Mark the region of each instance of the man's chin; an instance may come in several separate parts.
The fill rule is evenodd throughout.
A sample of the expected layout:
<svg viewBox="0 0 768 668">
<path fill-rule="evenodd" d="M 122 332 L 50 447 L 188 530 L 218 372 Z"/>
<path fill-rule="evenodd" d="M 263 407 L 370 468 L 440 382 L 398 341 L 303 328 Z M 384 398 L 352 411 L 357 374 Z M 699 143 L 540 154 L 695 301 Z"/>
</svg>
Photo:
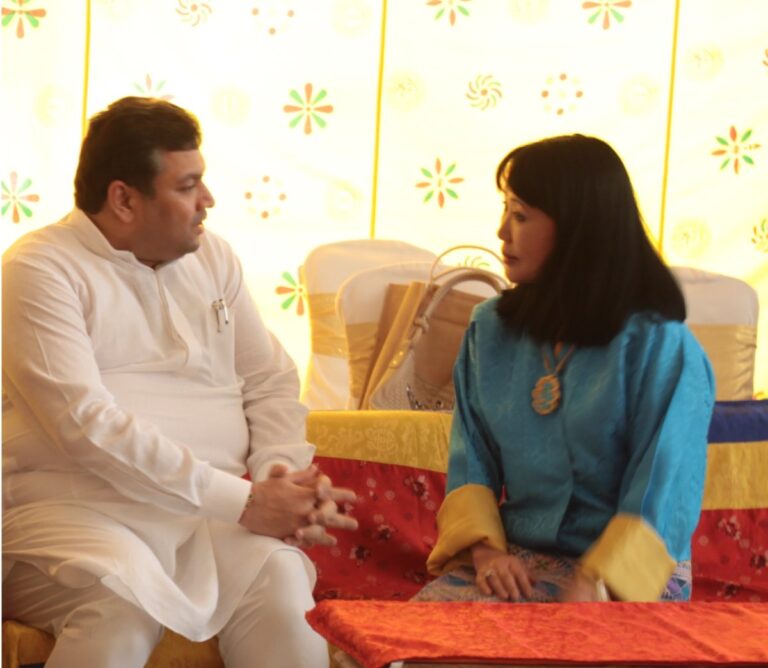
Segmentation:
<svg viewBox="0 0 768 668">
<path fill-rule="evenodd" d="M 202 234 L 189 239 L 187 244 L 185 248 L 178 253 L 177 260 L 185 255 L 193 253 L 199 250 L 201 246 L 201 238 Z"/>
</svg>

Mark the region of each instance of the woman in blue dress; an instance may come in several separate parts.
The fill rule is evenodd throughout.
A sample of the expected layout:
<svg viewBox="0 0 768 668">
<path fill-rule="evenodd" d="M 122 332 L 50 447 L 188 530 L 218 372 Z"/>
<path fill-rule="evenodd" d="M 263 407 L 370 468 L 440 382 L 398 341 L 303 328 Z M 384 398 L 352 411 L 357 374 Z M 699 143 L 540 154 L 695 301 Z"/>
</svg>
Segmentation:
<svg viewBox="0 0 768 668">
<path fill-rule="evenodd" d="M 686 306 L 679 286 L 647 237 L 628 173 L 614 149 L 597 138 L 575 135 L 547 139 L 516 148 L 500 162 L 496 182 L 505 199 L 500 231 L 506 274 L 515 287 L 476 307 L 453 372 L 456 393 L 446 497 L 438 515 L 439 539 L 428 560 L 429 571 L 440 576 L 416 596 L 417 600 L 591 601 L 611 599 L 641 601 L 690 599 L 691 584 L 691 539 L 700 515 L 706 463 L 707 434 L 714 403 L 714 381 L 707 357 L 684 323 Z"/>
</svg>

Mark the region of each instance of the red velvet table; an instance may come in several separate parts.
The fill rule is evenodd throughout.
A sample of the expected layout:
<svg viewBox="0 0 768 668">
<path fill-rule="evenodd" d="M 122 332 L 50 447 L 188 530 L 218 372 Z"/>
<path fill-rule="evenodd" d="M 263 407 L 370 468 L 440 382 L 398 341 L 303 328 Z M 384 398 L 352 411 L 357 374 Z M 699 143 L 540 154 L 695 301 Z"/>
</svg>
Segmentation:
<svg viewBox="0 0 768 668">
<path fill-rule="evenodd" d="M 366 668 L 378 668 L 403 660 L 430 663 L 473 663 L 538 666 L 768 666 L 768 603 L 618 603 L 525 604 L 443 603 L 411 603 L 391 601 L 325 600 L 306 615 L 312 627 Z"/>
</svg>

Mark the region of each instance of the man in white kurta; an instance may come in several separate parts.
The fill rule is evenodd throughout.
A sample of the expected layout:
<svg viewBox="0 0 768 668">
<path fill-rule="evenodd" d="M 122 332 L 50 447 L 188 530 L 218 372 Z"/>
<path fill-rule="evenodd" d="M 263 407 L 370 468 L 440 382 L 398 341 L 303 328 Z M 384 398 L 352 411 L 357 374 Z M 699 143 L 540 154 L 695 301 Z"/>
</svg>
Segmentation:
<svg viewBox="0 0 768 668">
<path fill-rule="evenodd" d="M 159 168 L 149 196 L 125 178 L 109 181 L 100 211 L 87 214 L 78 208 L 56 224 L 27 234 L 3 255 L 3 547 L 4 613 L 55 633 L 59 639 L 48 665 L 142 666 L 164 626 L 196 641 L 220 634 L 220 649 L 228 666 L 323 666 L 327 662 L 325 645 L 303 621 L 303 612 L 312 605 L 313 565 L 295 545 L 311 542 L 320 504 L 327 510 L 319 525 L 351 527 L 334 509 L 339 490 L 324 486 L 327 501 L 318 501 L 318 475 L 309 468 L 314 448 L 305 441 L 305 409 L 298 401 L 298 379 L 294 365 L 262 321 L 248 293 L 237 258 L 226 242 L 201 226 L 213 198 L 202 181 L 203 161 L 196 146 L 155 152 Z M 167 103 L 152 101 L 148 109 L 165 113 Z M 321 526 L 315 542 L 331 542 Z"/>
</svg>

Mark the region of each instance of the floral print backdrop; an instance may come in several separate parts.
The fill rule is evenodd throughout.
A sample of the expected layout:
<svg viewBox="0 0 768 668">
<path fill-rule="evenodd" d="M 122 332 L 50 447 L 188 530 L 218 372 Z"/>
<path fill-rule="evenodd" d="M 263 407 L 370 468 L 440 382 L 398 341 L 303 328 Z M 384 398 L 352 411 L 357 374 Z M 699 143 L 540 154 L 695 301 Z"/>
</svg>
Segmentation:
<svg viewBox="0 0 768 668">
<path fill-rule="evenodd" d="M 494 184 L 495 165 L 512 146 L 549 135 L 576 132 L 599 135 L 615 145 L 631 172 L 650 233 L 668 261 L 743 278 L 758 290 L 763 308 L 758 333 L 756 392 L 768 392 L 768 17 L 765 0 L 323 0 L 3 0 L 0 33 L 0 243 L 3 249 L 28 230 L 59 220 L 72 206 L 72 181 L 85 119 L 113 100 L 128 94 L 164 97 L 193 111 L 202 120 L 208 184 L 218 201 L 207 222 L 234 245 L 243 261 L 247 279 L 270 325 L 303 369 L 310 354 L 306 303 L 297 270 L 313 246 L 338 240 L 371 237 L 403 240 L 438 252 L 455 243 L 474 243 L 494 248 L 501 203 Z"/>
</svg>

